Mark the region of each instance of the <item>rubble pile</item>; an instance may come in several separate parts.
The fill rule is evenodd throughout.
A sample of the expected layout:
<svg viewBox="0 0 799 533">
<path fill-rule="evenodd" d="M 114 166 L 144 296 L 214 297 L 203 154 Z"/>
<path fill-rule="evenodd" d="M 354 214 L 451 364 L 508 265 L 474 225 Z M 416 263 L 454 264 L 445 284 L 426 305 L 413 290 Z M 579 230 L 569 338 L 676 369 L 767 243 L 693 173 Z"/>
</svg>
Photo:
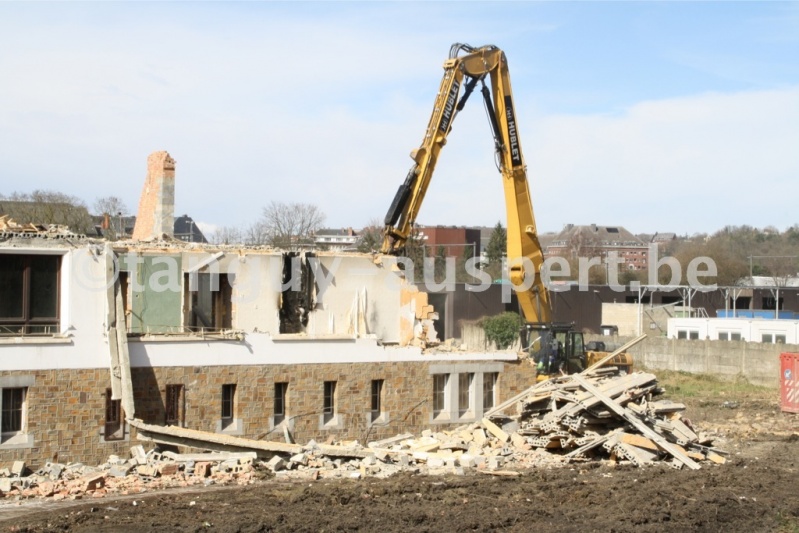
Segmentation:
<svg viewBox="0 0 799 533">
<path fill-rule="evenodd" d="M 725 462 L 724 452 L 712 448 L 712 438 L 696 433 L 690 421 L 682 416 L 685 405 L 655 398 L 665 392 L 658 385 L 655 375 L 642 372 L 619 376 L 610 375 L 611 370 L 598 370 L 589 375 L 578 374 L 550 380 L 533 387 L 519 403 L 519 434 L 532 446 L 562 453 L 565 460 L 603 457 L 612 460 L 625 460 L 637 466 L 668 459 L 675 468 L 686 466 L 692 469 L 699 469 L 698 461 Z"/>
<path fill-rule="evenodd" d="M 612 369 L 600 369 L 593 372 L 555 378 L 539 383 L 495 409 L 479 422 L 444 431 L 424 430 L 421 435 L 403 434 L 362 445 L 357 441 L 317 443 L 313 440 L 304 445 L 272 443 L 285 451 L 181 454 L 153 449 L 146 453 L 141 445 L 131 448 L 131 458 L 110 457 L 107 463 L 98 467 L 50 463 L 28 476 L 25 464 L 17 461 L 11 469 L 0 470 L 0 492 L 3 496 L 68 498 L 77 499 L 86 494 L 96 497 L 112 494 L 133 494 L 156 489 L 203 484 L 252 483 L 264 470 L 281 479 L 305 479 L 387 477 L 399 472 L 463 475 L 470 471 L 503 476 L 519 476 L 521 470 L 544 466 L 559 466 L 578 461 L 604 461 L 642 466 L 663 461 L 676 468 L 700 469 L 699 462 L 725 463 L 725 452 L 712 447 L 712 440 L 696 431 L 682 414 L 685 405 L 655 398 L 664 392 L 653 374 L 640 372 L 619 376 L 612 375 Z M 516 415 L 498 414 L 515 404 Z"/>
<path fill-rule="evenodd" d="M 84 238 L 86 236 L 77 234 L 71 232 L 67 225 L 49 224 L 44 225 L 28 223 L 29 224 L 21 224 L 16 222 L 7 215 L 2 215 L 0 218 L 0 239 L 9 239 L 15 237 L 40 237 L 69 239 Z"/>
<path fill-rule="evenodd" d="M 0 496 L 20 499 L 40 497 L 58 500 L 119 495 L 135 494 L 164 488 L 233 483 L 244 484 L 253 482 L 256 452 L 179 454 L 168 451 L 161 453 L 153 449 L 146 453 L 142 445 L 131 447 L 131 458 L 125 459 L 112 455 L 104 465 L 90 466 L 79 463 L 49 463 L 32 473 L 23 461 L 15 461 L 12 467 L 0 470 Z"/>
</svg>

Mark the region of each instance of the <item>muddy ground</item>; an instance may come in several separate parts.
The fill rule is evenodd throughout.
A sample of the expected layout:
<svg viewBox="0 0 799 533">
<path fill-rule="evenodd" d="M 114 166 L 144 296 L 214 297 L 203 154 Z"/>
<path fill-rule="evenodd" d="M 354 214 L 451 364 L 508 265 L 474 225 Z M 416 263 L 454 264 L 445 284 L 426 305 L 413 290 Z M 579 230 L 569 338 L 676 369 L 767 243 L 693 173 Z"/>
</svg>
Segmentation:
<svg viewBox="0 0 799 533">
<path fill-rule="evenodd" d="M 772 531 L 799 532 L 799 415 L 781 413 L 775 399 L 723 403 L 718 400 L 689 402 L 686 414 L 700 428 L 717 436 L 717 445 L 730 453 L 727 465 L 703 464 L 701 471 L 675 470 L 665 465 L 641 469 L 629 466 L 594 462 L 525 471 L 518 477 L 500 477 L 479 473 L 456 476 L 427 476 L 404 474 L 387 479 L 296 481 L 263 480 L 249 486 L 167 491 L 155 494 L 56 503 L 36 501 L 4 502 L 0 509 L 0 531 L 147 532 L 196 531 L 240 532 L 285 531 L 327 532 L 331 531 L 432 532 L 456 531 L 641 532 L 681 531 L 755 532 Z"/>
</svg>

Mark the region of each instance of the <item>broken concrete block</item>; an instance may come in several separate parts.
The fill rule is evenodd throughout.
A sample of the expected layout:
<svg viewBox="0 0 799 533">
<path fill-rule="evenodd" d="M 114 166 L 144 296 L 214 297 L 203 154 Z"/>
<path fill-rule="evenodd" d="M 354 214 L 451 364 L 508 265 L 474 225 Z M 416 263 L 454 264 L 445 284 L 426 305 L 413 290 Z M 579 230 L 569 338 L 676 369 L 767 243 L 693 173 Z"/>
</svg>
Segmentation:
<svg viewBox="0 0 799 533">
<path fill-rule="evenodd" d="M 286 463 L 284 459 L 276 455 L 270 459 L 267 463 L 267 467 L 268 467 L 274 472 L 286 469 Z"/>
<path fill-rule="evenodd" d="M 100 473 L 91 475 L 83 480 L 82 491 L 93 491 L 104 487 L 105 477 L 105 473 Z"/>
<path fill-rule="evenodd" d="M 151 466 L 146 464 L 142 465 L 139 465 L 136 470 L 138 475 L 145 477 L 158 477 L 158 470 L 155 466 Z"/>
<path fill-rule="evenodd" d="M 308 464 L 308 458 L 307 454 L 303 453 L 300 453 L 295 455 L 290 458 L 290 462 L 297 464 L 299 464 L 305 466 Z"/>
<path fill-rule="evenodd" d="M 427 463 L 428 468 L 442 468 L 445 466 L 445 462 L 444 458 L 438 457 L 428 457 L 427 462 Z"/>
<path fill-rule="evenodd" d="M 172 475 L 176 474 L 178 471 L 178 463 L 165 463 L 158 466 L 158 470 L 159 474 L 163 476 Z"/>
<path fill-rule="evenodd" d="M 361 460 L 361 464 L 365 466 L 372 466 L 377 464 L 377 460 L 375 456 L 376 455 L 368 455 Z"/>
<path fill-rule="evenodd" d="M 135 460 L 137 464 L 142 465 L 147 464 L 147 455 L 142 445 L 137 445 L 130 448 L 131 457 Z"/>
<path fill-rule="evenodd" d="M 397 457 L 397 461 L 402 467 L 406 467 L 410 465 L 410 457 L 406 454 L 401 454 Z"/>
<path fill-rule="evenodd" d="M 503 456 L 496 456 L 488 458 L 487 468 L 493 470 L 499 469 L 503 466 L 505 461 Z"/>
<path fill-rule="evenodd" d="M 11 474 L 15 476 L 23 476 L 27 468 L 25 461 L 14 461 L 11 470 Z"/>
<path fill-rule="evenodd" d="M 209 476 L 211 472 L 211 462 L 196 462 L 194 469 L 194 475 L 198 477 L 204 478 Z"/>
<path fill-rule="evenodd" d="M 495 437 L 504 443 L 509 441 L 510 436 L 505 432 L 498 426 L 492 422 L 487 418 L 483 418 L 481 422 L 486 429 L 488 431 Z"/>
<path fill-rule="evenodd" d="M 473 436 L 473 440 L 476 445 L 482 448 L 485 444 L 487 442 L 487 438 L 485 432 L 482 428 L 474 429 Z"/>
<path fill-rule="evenodd" d="M 379 461 L 384 463 L 388 461 L 390 455 L 387 451 L 383 450 L 376 450 L 374 454 L 374 457 Z"/>
<path fill-rule="evenodd" d="M 0 478 L 0 493 L 6 493 L 12 490 L 12 480 L 9 478 Z"/>
<path fill-rule="evenodd" d="M 527 442 L 525 438 L 517 433 L 510 434 L 511 443 L 517 448 L 523 448 L 526 446 Z"/>
<path fill-rule="evenodd" d="M 54 481 L 60 479 L 61 475 L 65 468 L 65 466 L 61 464 L 55 463 L 47 463 L 45 466 L 47 472 L 50 479 Z"/>
<path fill-rule="evenodd" d="M 129 465 L 122 464 L 124 465 L 113 465 L 109 470 L 109 475 L 113 477 L 125 477 L 129 474 L 132 467 Z"/>
</svg>

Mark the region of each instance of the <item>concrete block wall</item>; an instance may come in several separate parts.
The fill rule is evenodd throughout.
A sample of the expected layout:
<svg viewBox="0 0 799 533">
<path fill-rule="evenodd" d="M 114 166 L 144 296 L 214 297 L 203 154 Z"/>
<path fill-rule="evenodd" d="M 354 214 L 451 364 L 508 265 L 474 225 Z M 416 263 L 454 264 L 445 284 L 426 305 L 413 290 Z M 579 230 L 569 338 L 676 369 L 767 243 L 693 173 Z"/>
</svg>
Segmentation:
<svg viewBox="0 0 799 533">
<path fill-rule="evenodd" d="M 778 388 L 780 381 L 780 354 L 784 352 L 799 352 L 799 345 L 757 343 L 742 341 L 727 341 L 672 339 L 660 337 L 650 337 L 630 350 L 636 366 L 655 370 L 659 369 L 709 374 L 725 379 L 735 379 L 740 376 L 757 385 Z M 633 337 L 611 337 L 596 335 L 586 335 L 586 342 L 596 340 L 605 342 L 610 350 L 614 344 L 620 346 Z"/>
<path fill-rule="evenodd" d="M 332 436 L 337 439 L 377 440 L 405 432 L 418 433 L 431 426 L 432 381 L 430 366 L 438 362 L 432 357 L 430 361 L 373 363 L 284 365 L 148 367 L 132 369 L 136 417 L 152 424 L 164 424 L 166 385 L 181 383 L 184 387 L 184 427 L 207 431 L 217 431 L 221 415 L 222 385 L 236 383 L 235 418 L 240 419 L 240 429 L 233 434 L 251 438 L 283 441 L 283 429 L 272 430 L 274 382 L 288 382 L 287 417 L 292 419 L 292 433 L 298 444 L 313 439 L 323 441 Z M 9 448 L 0 445 L 0 464 L 22 459 L 35 469 L 49 461 L 103 464 L 112 453 L 127 458 L 131 446 L 138 444 L 134 430 L 127 426 L 125 440 L 106 442 L 102 434 L 105 412 L 105 391 L 110 385 L 109 371 L 105 369 L 80 369 L 0 372 L 0 380 L 23 376 L 34 381 L 27 389 L 27 432 L 33 436 L 33 447 Z M 534 367 L 525 360 L 514 363 L 503 363 L 498 382 L 500 403 L 534 384 Z M 340 415 L 342 424 L 339 428 L 320 429 L 324 381 L 337 381 L 336 413 Z M 373 379 L 384 379 L 383 411 L 388 414 L 386 424 L 370 425 L 367 416 L 370 409 L 371 383 Z M 436 430 L 468 422 L 463 420 L 449 425 L 436 425 Z M 467 361 L 449 362 L 455 366 L 473 362 Z"/>
</svg>

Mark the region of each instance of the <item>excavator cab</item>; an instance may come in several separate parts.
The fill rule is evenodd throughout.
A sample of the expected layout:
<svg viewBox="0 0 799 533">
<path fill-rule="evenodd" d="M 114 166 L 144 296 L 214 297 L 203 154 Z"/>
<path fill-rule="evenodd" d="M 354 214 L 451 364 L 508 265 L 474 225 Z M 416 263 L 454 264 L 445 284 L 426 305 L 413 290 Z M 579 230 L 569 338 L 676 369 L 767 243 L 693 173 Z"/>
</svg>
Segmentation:
<svg viewBox="0 0 799 533">
<path fill-rule="evenodd" d="M 575 331 L 573 324 L 527 324 L 522 330 L 522 344 L 536 365 L 539 381 L 554 375 L 577 373 L 586 368 L 586 354 L 582 331 Z"/>
<path fill-rule="evenodd" d="M 583 333 L 574 329 L 574 325 L 570 323 L 556 323 L 554 324 L 527 324 L 522 330 L 521 335 L 522 345 L 536 365 L 538 381 L 542 381 L 558 375 L 579 373 L 605 358 L 609 354 L 605 350 L 604 343 L 593 342 L 588 345 L 584 343 Z M 604 366 L 615 366 L 618 373 L 631 373 L 633 366 L 632 356 L 627 353 L 619 353 L 611 360 L 604 363 Z"/>
</svg>

